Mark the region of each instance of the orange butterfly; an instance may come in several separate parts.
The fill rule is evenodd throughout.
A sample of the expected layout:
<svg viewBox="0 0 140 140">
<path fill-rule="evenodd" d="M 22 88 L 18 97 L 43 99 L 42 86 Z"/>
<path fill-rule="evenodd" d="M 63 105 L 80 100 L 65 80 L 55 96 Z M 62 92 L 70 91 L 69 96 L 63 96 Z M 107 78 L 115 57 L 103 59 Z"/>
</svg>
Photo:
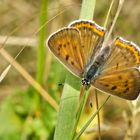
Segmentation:
<svg viewBox="0 0 140 140">
<path fill-rule="evenodd" d="M 87 85 L 91 84 L 97 89 L 104 92 L 126 99 L 131 100 L 136 99 L 139 94 L 140 90 L 140 71 L 139 67 L 140 63 L 140 50 L 138 46 L 132 42 L 127 41 L 120 37 L 116 38 L 112 43 L 104 47 L 103 46 L 106 35 L 106 29 L 98 25 L 94 22 L 89 20 L 77 20 L 69 24 L 69 26 L 61 29 L 54 33 L 49 37 L 47 41 L 47 45 L 55 56 L 65 65 L 68 70 L 78 77 L 82 78 L 82 84 Z"/>
</svg>

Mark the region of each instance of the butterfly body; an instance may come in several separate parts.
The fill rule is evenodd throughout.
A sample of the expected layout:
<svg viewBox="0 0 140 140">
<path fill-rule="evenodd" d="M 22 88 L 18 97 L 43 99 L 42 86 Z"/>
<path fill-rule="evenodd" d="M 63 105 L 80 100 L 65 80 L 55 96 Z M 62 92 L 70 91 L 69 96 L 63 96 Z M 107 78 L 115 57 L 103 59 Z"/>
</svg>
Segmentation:
<svg viewBox="0 0 140 140">
<path fill-rule="evenodd" d="M 107 32 L 104 28 L 100 26 L 93 21 L 89 20 L 77 20 L 71 23 L 70 23 L 68 27 L 63 28 L 54 33 L 49 37 L 47 41 L 47 45 L 51 51 L 69 71 L 78 77 L 82 79 L 82 85 L 93 85 L 97 89 L 106 93 L 117 96 L 121 98 L 129 100 L 133 100 L 137 98 L 140 92 L 140 49 L 137 45 L 132 42 L 125 40 L 121 37 L 117 37 L 114 41 L 106 46 L 104 42 Z"/>
<path fill-rule="evenodd" d="M 84 85 L 89 85 L 91 82 L 92 81 L 96 80 L 96 76 L 97 78 L 100 74 L 100 71 L 107 59 L 110 53 L 110 47 L 108 46 L 104 48 L 100 51 L 100 54 L 99 52 L 95 58 L 95 60 L 90 61 L 87 65 L 85 69 L 85 72 L 83 76 L 82 83 Z"/>
</svg>

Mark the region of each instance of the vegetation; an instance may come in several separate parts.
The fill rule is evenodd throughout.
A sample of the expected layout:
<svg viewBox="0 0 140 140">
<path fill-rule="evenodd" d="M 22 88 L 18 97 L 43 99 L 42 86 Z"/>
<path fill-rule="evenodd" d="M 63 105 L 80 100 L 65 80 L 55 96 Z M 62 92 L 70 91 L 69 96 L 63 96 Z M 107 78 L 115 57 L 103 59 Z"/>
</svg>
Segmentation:
<svg viewBox="0 0 140 140">
<path fill-rule="evenodd" d="M 77 118 L 75 117 L 77 113 L 77 109 L 79 105 L 79 97 L 81 81 L 67 71 L 59 61 L 55 59 L 53 55 L 46 49 L 45 44 L 47 37 L 53 32 L 60 28 L 68 25 L 68 23 L 76 19 L 92 19 L 94 12 L 94 19 L 99 25 L 106 26 L 107 30 L 109 28 L 117 9 L 119 1 L 109 0 L 99 0 L 101 1 L 89 0 L 78 1 L 71 0 L 67 1 L 63 0 L 57 1 L 41 0 L 37 1 L 31 0 L 8 0 L 0 2 L 1 7 L 0 12 L 1 21 L 0 24 L 0 59 L 1 57 L 0 77 L 0 140 L 50 140 L 71 139 L 78 139 L 81 135 L 80 139 L 93 140 L 91 139 L 98 140 L 98 125 L 95 98 L 95 92 L 92 88 L 85 91 L 82 104 L 80 105 L 81 109 L 78 113 Z M 139 99 L 132 102 L 129 102 L 116 97 L 112 97 L 108 100 L 105 99 L 109 96 L 98 91 L 99 106 L 104 105 L 100 111 L 101 129 L 101 136 L 102 140 L 139 140 L 140 120 L 140 104 Z M 121 36 L 140 45 L 139 19 L 140 7 L 140 2 L 135 0 L 129 0 L 125 1 L 118 19 L 113 30 L 111 37 Z M 107 18 L 107 14 L 112 2 L 112 7 L 108 20 Z M 92 115 L 92 121 L 88 127 L 87 122 L 89 122 Z"/>
</svg>

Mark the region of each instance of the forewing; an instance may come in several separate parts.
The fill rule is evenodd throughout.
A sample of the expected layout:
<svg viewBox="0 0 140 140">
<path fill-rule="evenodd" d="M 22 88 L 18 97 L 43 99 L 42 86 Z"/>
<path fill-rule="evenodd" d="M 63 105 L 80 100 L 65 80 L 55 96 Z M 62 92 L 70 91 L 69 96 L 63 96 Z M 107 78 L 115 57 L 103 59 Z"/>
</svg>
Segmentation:
<svg viewBox="0 0 140 140">
<path fill-rule="evenodd" d="M 81 49 L 81 42 L 80 35 L 79 31 L 75 28 L 63 28 L 50 36 L 47 42 L 48 46 L 52 52 L 68 69 L 69 70 L 74 74 L 79 77 L 81 77 L 82 76 L 84 64 L 83 59 L 83 53 Z"/>
<path fill-rule="evenodd" d="M 86 64 L 90 61 L 91 57 L 94 57 L 95 56 L 95 52 L 96 54 L 99 48 L 100 49 L 101 46 L 106 32 L 104 28 L 98 25 L 93 21 L 87 20 L 78 20 L 73 22 L 68 26 L 70 27 L 74 27 L 78 29 L 80 31 L 81 35 L 81 49 L 83 49 L 84 55 L 85 64 Z"/>
<path fill-rule="evenodd" d="M 140 60 L 140 51 L 139 47 L 135 44 L 131 42 L 125 40 L 120 37 L 115 39 L 111 46 L 110 46 L 112 50 L 111 53 L 103 67 L 102 67 L 99 75 L 95 81 L 94 81 L 93 85 L 97 88 L 103 91 L 120 97 L 126 99 L 130 100 L 137 99 L 135 98 L 139 95 L 140 89 L 140 74 L 139 70 Z"/>
<path fill-rule="evenodd" d="M 140 62 L 140 49 L 137 45 L 132 42 L 122 39 L 124 38 L 119 37 L 117 38 L 113 41 L 113 42 L 110 47 L 111 47 L 112 50 L 110 56 L 109 55 L 108 59 L 104 65 L 101 70 L 103 74 L 104 73 L 108 73 L 109 71 L 109 73 L 114 71 L 118 71 L 128 68 L 132 67 L 136 67 L 139 66 Z"/>
</svg>

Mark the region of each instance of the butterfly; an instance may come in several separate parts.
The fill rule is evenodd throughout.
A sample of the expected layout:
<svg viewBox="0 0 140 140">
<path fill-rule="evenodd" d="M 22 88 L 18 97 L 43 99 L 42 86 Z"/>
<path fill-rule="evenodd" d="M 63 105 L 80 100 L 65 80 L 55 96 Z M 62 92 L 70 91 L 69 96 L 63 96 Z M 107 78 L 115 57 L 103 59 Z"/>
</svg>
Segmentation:
<svg viewBox="0 0 140 140">
<path fill-rule="evenodd" d="M 133 100 L 137 98 L 139 94 L 140 90 L 140 49 L 137 45 L 132 42 L 125 40 L 121 37 L 115 38 L 110 44 L 108 43 L 105 47 L 104 44 L 107 34 L 107 30 L 97 24 L 93 21 L 89 20 L 78 20 L 71 22 L 68 26 L 61 29 L 50 35 L 47 41 L 47 45 L 51 51 L 70 72 L 79 77 L 82 78 L 82 84 L 86 86 L 92 84 L 97 90 L 117 96 L 121 98 L 129 100 Z"/>
</svg>

